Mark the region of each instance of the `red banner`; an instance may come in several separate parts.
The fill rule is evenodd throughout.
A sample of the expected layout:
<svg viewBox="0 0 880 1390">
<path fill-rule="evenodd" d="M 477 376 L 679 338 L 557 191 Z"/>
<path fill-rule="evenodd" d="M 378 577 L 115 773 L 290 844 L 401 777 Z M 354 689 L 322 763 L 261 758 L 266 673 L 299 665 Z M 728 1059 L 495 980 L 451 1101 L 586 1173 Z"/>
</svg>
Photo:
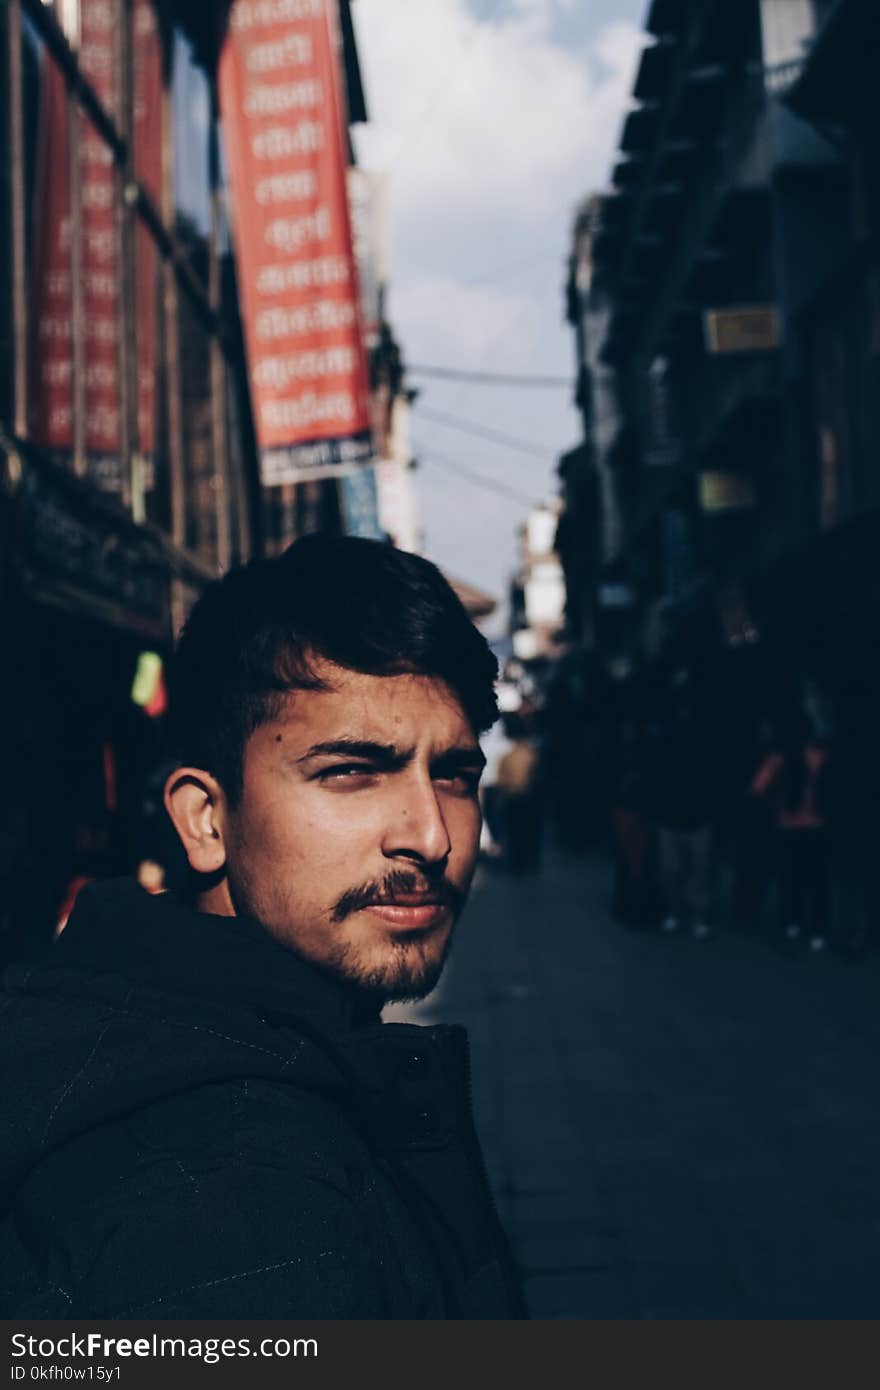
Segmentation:
<svg viewBox="0 0 880 1390">
<path fill-rule="evenodd" d="M 67 452 L 73 447 L 73 299 L 71 283 L 71 204 L 68 111 L 64 78 L 48 54 L 43 63 L 39 161 L 35 189 L 37 233 L 34 264 L 31 438 L 48 448 Z M 89 474 L 112 491 L 121 488 L 118 353 L 120 273 L 115 220 L 113 163 L 110 148 L 83 114 L 80 120 L 79 162 L 81 197 L 82 282 L 84 302 L 85 447 Z M 138 176 L 154 188 L 159 186 L 161 166 L 160 130 L 161 56 L 156 21 L 150 0 L 135 0 L 133 55 L 134 138 Z M 148 455 L 154 450 L 157 254 L 150 234 L 138 223 L 135 236 L 139 448 Z M 122 8 L 108 0 L 81 0 L 78 63 L 107 110 L 114 114 L 116 79 L 116 26 Z"/>
<path fill-rule="evenodd" d="M 347 473 L 371 458 L 368 374 L 346 186 L 346 132 L 336 0 L 235 0 L 219 68 L 219 91 L 234 208 L 235 245 L 262 479 L 267 486 Z"/>
</svg>

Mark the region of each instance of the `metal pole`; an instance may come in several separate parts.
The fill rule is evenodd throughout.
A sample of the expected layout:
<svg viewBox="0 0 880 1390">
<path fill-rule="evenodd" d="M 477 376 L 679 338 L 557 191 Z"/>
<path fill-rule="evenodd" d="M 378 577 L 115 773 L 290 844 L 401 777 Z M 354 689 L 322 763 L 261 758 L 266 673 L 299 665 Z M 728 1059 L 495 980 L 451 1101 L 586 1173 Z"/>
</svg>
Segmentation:
<svg viewBox="0 0 880 1390">
<path fill-rule="evenodd" d="M 21 0 L 8 0 L 9 100 L 9 119 L 11 154 L 11 210 L 13 349 L 13 412 L 14 434 L 22 440 L 28 433 L 28 322 L 25 241 L 26 237 L 25 200 L 22 57 L 21 52 Z"/>
<path fill-rule="evenodd" d="M 209 301 L 218 321 L 210 339 L 211 415 L 214 501 L 216 524 L 216 558 L 219 571 L 224 574 L 231 564 L 231 491 L 229 483 L 229 446 L 227 426 L 226 363 L 219 335 L 222 319 L 222 288 L 219 246 L 222 206 L 222 193 L 217 129 L 218 113 L 215 81 L 211 81 L 211 124 L 209 136 L 209 163 L 211 194 L 211 225 L 209 247 Z"/>
</svg>

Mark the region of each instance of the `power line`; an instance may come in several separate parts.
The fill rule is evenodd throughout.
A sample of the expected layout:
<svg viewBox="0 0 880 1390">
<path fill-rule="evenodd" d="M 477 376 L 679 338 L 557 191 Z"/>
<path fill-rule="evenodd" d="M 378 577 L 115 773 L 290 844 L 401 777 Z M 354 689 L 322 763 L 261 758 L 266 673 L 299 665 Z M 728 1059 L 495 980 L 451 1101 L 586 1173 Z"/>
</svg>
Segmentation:
<svg viewBox="0 0 880 1390">
<path fill-rule="evenodd" d="M 492 355 L 501 339 L 506 334 L 512 336 L 514 330 L 519 324 L 531 306 L 531 300 L 523 299 L 514 315 L 513 320 L 495 333 L 490 341 L 486 346 L 481 356 L 478 370 L 482 370 L 483 364 L 491 360 Z M 455 408 L 467 389 L 467 384 L 461 384 L 453 402 Z"/>
<path fill-rule="evenodd" d="M 431 410 L 423 405 L 417 399 L 414 403 L 414 407 L 422 418 L 490 441 L 542 459 L 548 462 L 555 458 L 551 451 L 534 443 L 520 440 L 514 437 L 444 413 Z"/>
<path fill-rule="evenodd" d="M 428 377 L 491 384 L 537 387 L 568 387 L 572 385 L 570 378 L 564 377 L 492 372 L 412 364 L 407 363 L 406 369 L 409 374 Z"/>
<path fill-rule="evenodd" d="M 423 450 L 416 444 L 416 454 L 419 458 L 424 457 L 428 462 L 437 464 L 450 470 L 472 484 L 530 509 L 536 505 L 536 500 L 501 482 L 495 481 L 433 449 Z"/>
</svg>

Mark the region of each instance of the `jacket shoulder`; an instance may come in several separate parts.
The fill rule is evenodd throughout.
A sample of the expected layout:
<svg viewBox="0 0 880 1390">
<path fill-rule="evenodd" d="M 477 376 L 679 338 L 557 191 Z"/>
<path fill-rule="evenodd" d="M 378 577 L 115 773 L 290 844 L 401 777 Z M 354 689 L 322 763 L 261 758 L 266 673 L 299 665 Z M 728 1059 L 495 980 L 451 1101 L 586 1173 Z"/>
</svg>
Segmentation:
<svg viewBox="0 0 880 1390">
<path fill-rule="evenodd" d="M 26 1239 L 17 1283 L 26 1300 L 45 1297 L 45 1279 L 35 1278 L 32 1269 L 46 1270 L 51 1288 L 64 1300 L 61 1317 L 382 1317 L 378 1294 L 376 1234 L 366 1229 L 371 1175 L 361 1146 L 334 1114 L 335 1107 L 299 1088 L 246 1083 L 202 1088 L 200 1093 L 166 1098 L 59 1151 L 57 1165 L 50 1162 L 22 1189 L 15 1212 L 15 1226 Z M 46 1196 L 52 1187 L 56 1196 L 47 1209 Z"/>
</svg>

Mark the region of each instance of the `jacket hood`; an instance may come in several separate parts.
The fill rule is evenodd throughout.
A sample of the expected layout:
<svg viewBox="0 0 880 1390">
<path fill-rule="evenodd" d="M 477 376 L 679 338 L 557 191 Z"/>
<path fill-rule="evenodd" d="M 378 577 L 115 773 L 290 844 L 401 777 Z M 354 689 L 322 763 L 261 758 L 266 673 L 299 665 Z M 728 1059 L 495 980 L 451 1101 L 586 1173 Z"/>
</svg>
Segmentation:
<svg viewBox="0 0 880 1390">
<path fill-rule="evenodd" d="M 0 1195 L 51 1152 L 90 1129 L 121 1119 L 164 1096 L 235 1079 L 270 1078 L 337 1095 L 351 1088 L 356 1066 L 345 1034 L 379 1022 L 379 1006 L 322 973 L 280 945 L 252 920 L 201 914 L 166 894 L 151 896 L 131 879 L 92 884 L 82 891 L 64 933 L 46 957 L 35 965 L 13 967 L 7 972 L 1 1010 L 6 1033 L 0 1066 L 0 1109 L 13 1120 L 11 1140 L 0 1154 Z"/>
</svg>

